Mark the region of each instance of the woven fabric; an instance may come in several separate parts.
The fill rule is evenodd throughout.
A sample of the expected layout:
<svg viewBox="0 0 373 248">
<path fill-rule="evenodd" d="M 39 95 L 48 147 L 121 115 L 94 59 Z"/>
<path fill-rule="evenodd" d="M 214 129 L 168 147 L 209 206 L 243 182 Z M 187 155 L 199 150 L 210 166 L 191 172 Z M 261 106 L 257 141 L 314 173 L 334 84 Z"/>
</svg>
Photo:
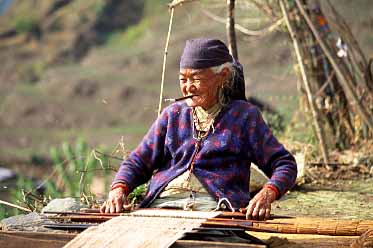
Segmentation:
<svg viewBox="0 0 373 248">
<path fill-rule="evenodd" d="M 89 228 L 80 234 L 66 245 L 65 248 L 117 248 L 127 247 L 146 248 L 165 248 L 169 247 L 185 233 L 190 231 L 194 228 L 198 227 L 208 218 L 188 218 L 156 217 L 150 217 L 118 216 L 96 227 Z"/>
</svg>

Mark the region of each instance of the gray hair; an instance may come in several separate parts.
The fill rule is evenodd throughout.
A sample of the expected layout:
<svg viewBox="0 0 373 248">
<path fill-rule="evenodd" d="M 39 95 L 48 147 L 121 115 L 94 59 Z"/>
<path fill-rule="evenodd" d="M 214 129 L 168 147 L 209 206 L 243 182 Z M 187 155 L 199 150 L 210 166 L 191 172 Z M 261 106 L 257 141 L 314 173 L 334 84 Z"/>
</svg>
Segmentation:
<svg viewBox="0 0 373 248">
<path fill-rule="evenodd" d="M 218 66 L 211 67 L 208 69 L 211 69 L 215 74 L 220 73 L 223 69 L 227 68 L 229 70 L 230 74 L 226 81 L 222 86 L 218 88 L 218 99 L 219 103 L 223 106 L 226 106 L 232 100 L 232 93 L 234 84 L 234 80 L 236 72 L 232 62 L 227 62 L 223 64 Z"/>
</svg>

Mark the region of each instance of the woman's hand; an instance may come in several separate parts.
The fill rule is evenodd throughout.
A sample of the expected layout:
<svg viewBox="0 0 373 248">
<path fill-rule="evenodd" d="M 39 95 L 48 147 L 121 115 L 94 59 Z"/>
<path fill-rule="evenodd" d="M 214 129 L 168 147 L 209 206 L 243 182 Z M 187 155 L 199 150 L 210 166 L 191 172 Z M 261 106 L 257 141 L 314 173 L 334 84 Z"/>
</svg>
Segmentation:
<svg viewBox="0 0 373 248">
<path fill-rule="evenodd" d="M 269 219 L 271 210 L 271 203 L 275 201 L 277 197 L 277 191 L 276 193 L 273 189 L 266 187 L 264 187 L 256 194 L 254 198 L 250 200 L 249 204 L 245 210 L 246 210 L 246 219 L 250 219 L 263 220 Z"/>
<path fill-rule="evenodd" d="M 125 191 L 121 186 L 110 191 L 109 194 L 108 198 L 103 204 L 100 208 L 100 212 L 103 213 L 119 213 L 123 211 L 124 210 L 130 210 L 132 206 L 128 204 L 127 195 L 126 196 Z"/>
</svg>

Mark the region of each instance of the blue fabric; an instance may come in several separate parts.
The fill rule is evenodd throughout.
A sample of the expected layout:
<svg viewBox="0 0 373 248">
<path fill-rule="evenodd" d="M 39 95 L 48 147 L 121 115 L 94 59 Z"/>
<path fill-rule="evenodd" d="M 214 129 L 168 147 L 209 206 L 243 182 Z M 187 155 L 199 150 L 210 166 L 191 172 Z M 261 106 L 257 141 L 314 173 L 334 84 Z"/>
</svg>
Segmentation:
<svg viewBox="0 0 373 248">
<path fill-rule="evenodd" d="M 215 131 L 210 133 L 202 142 L 200 150 L 195 157 L 194 173 L 209 193 L 216 201 L 224 197 L 228 198 L 235 208 L 246 207 L 250 199 L 249 192 L 250 162 L 255 163 L 270 179 L 268 183 L 277 187 L 282 195 L 294 185 L 297 173 L 297 168 L 294 158 L 272 134 L 263 119 L 258 109 L 253 105 L 245 101 L 236 100 L 227 105 L 219 114 L 215 122 Z M 139 185 L 151 179 L 145 198 L 139 207 L 148 207 L 156 198 L 169 182 L 187 170 L 195 150 L 196 141 L 193 137 L 192 110 L 185 102 L 178 102 L 166 107 L 139 145 L 121 165 L 113 183 L 123 182 L 128 185 L 130 192 Z"/>
<path fill-rule="evenodd" d="M 206 38 L 199 38 L 195 39 L 187 40 L 180 61 L 180 69 L 203 69 L 216 66 L 221 65 L 227 62 L 231 62 L 234 60 L 230 54 L 228 49 L 225 44 L 221 41 L 216 39 Z"/>
</svg>

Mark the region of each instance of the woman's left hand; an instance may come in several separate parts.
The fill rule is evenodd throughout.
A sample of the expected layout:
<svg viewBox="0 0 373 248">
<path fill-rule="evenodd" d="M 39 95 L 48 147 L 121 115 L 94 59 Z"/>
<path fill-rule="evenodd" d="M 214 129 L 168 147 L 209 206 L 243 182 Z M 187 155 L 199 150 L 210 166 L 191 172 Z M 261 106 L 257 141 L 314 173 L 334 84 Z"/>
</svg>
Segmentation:
<svg viewBox="0 0 373 248">
<path fill-rule="evenodd" d="M 273 189 L 266 187 L 264 187 L 256 194 L 254 198 L 250 200 L 249 204 L 245 210 L 246 210 L 246 219 L 264 220 L 269 219 L 271 210 L 271 205 L 276 199 L 276 193 Z"/>
</svg>

